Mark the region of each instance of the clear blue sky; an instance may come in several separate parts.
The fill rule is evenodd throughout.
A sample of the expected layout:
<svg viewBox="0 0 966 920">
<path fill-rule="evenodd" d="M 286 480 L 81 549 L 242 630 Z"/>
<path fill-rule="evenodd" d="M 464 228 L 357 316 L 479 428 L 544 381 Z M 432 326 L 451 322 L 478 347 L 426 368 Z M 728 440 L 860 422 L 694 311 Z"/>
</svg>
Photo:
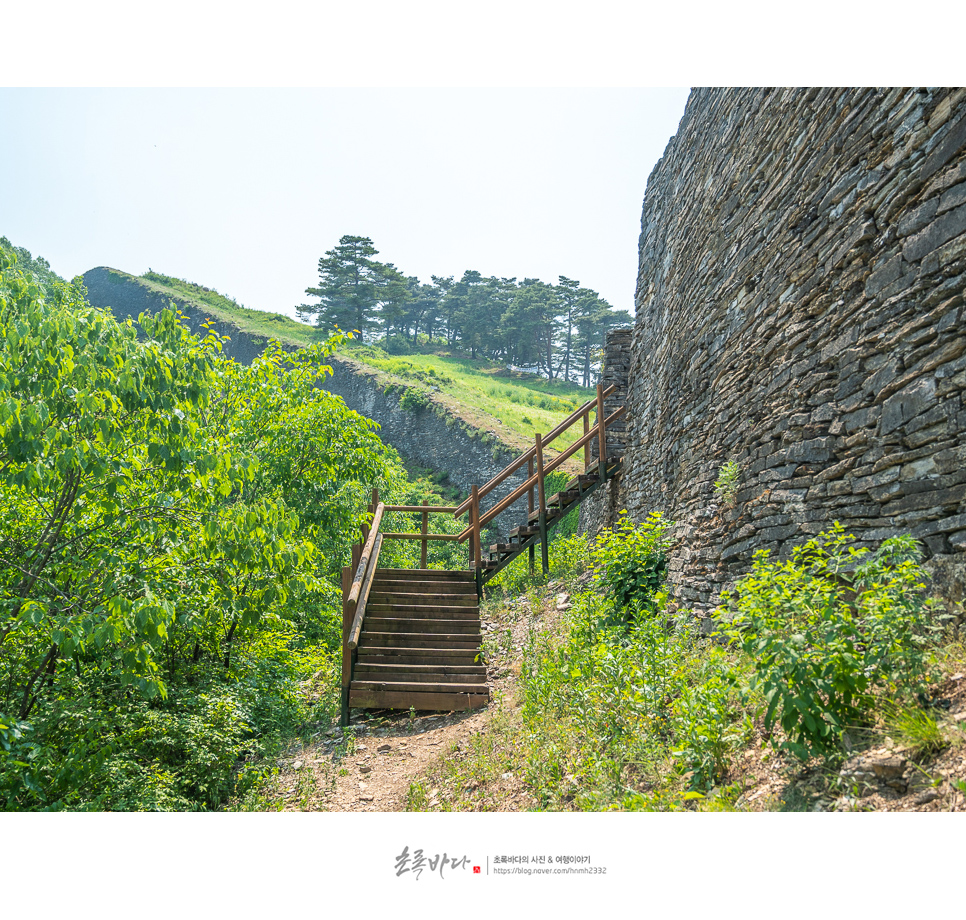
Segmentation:
<svg viewBox="0 0 966 920">
<path fill-rule="evenodd" d="M 0 123 L 11 142 L 0 145 L 0 175 L 16 180 L 0 184 L 0 234 L 46 259 L 67 278 L 103 264 L 139 275 L 149 268 L 214 287 L 248 306 L 293 314 L 307 287 L 316 283 L 318 259 L 345 234 L 370 236 L 384 260 L 428 283 L 431 274 L 460 276 L 466 268 L 504 277 L 573 278 L 601 293 L 614 307 L 632 310 L 641 208 L 646 182 L 684 111 L 688 89 L 6 89 L 0 90 Z"/>
</svg>

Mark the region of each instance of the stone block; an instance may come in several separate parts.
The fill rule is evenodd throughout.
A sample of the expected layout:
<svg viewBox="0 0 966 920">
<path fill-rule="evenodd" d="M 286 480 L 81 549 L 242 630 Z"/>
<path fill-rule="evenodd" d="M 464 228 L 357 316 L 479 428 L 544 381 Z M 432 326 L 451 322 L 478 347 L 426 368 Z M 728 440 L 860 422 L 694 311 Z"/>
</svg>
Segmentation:
<svg viewBox="0 0 966 920">
<path fill-rule="evenodd" d="M 889 398 L 884 404 L 880 426 L 880 434 L 887 434 L 929 409 L 935 397 L 936 387 L 935 377 L 930 375 L 914 382 Z"/>
<path fill-rule="evenodd" d="M 907 262 L 918 262 L 943 244 L 966 231 L 966 204 L 947 212 L 938 217 L 923 229 L 908 239 L 903 246 L 902 253 Z"/>
</svg>

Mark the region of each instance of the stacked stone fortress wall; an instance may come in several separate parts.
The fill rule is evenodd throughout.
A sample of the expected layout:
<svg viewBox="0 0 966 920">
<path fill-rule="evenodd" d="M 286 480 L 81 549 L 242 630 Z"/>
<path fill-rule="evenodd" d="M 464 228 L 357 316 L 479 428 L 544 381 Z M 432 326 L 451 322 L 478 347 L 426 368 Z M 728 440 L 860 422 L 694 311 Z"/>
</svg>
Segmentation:
<svg viewBox="0 0 966 920">
<path fill-rule="evenodd" d="M 838 521 L 865 546 L 903 532 L 919 539 L 949 597 L 962 599 L 966 551 L 966 97 L 964 89 L 822 89 L 701 89 L 693 91 L 677 132 L 649 178 L 643 208 L 633 337 L 629 347 L 615 340 L 608 347 L 627 368 L 626 465 L 617 489 L 584 513 L 586 527 L 601 526 L 623 507 L 636 521 L 657 510 L 677 522 L 671 581 L 679 601 L 700 610 L 716 606 L 722 589 L 750 568 L 754 551 L 764 547 L 781 555 Z M 721 467 L 730 460 L 739 465 L 738 491 L 732 507 L 714 489 Z"/>
</svg>

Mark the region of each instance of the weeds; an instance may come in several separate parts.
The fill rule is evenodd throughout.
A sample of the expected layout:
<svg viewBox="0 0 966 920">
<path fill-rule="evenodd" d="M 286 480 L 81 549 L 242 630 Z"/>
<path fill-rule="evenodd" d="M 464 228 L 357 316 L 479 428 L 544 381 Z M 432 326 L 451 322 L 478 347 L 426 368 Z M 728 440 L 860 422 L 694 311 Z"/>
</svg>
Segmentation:
<svg viewBox="0 0 966 920">
<path fill-rule="evenodd" d="M 740 467 L 738 463 L 732 460 L 725 463 L 719 470 L 719 474 L 714 484 L 714 491 L 718 498 L 730 507 L 735 506 L 738 488 L 738 480 L 740 476 Z"/>
</svg>

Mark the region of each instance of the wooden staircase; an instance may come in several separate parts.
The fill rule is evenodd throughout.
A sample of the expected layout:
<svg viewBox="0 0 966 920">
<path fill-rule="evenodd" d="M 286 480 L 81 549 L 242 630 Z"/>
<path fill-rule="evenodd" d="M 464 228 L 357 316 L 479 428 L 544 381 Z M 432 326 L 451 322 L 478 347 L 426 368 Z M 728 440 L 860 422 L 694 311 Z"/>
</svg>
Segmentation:
<svg viewBox="0 0 966 920">
<path fill-rule="evenodd" d="M 616 388 L 598 385 L 596 398 L 581 406 L 545 437 L 535 434 L 535 443 L 481 488 L 473 485 L 470 497 L 458 507 L 384 505 L 373 490 L 371 526 L 363 527 L 362 542 L 353 548 L 352 566 L 343 569 L 343 643 L 341 724 L 348 725 L 350 708 L 455 711 L 482 707 L 490 698 L 482 652 L 482 635 L 479 608 L 484 583 L 526 549 L 534 567 L 536 546 L 540 545 L 542 571 L 549 572 L 548 531 L 589 495 L 619 472 L 622 460 L 607 455 L 606 429 L 624 414 L 624 406 L 605 416 L 605 399 Z M 492 544 L 485 558 L 481 541 L 484 527 L 525 495 L 529 511 L 526 523 L 510 531 L 509 542 Z M 427 545 L 431 540 L 468 541 L 468 571 L 440 571 L 427 568 Z M 412 570 L 378 568 L 379 556 L 384 539 L 418 540 L 422 543 L 420 568 Z M 571 478 L 559 493 L 545 497 L 545 478 L 582 448 L 584 453 L 583 472 Z M 379 532 L 386 511 L 422 515 L 420 532 Z M 453 514 L 457 519 L 468 512 L 468 525 L 459 535 L 428 532 L 428 514 Z M 584 433 L 545 464 L 543 448 L 580 420 Z M 526 479 L 483 513 L 480 499 L 526 468 Z M 597 440 L 599 461 L 591 462 L 591 440 Z M 590 413 L 596 410 L 597 423 L 590 427 Z"/>
<path fill-rule="evenodd" d="M 525 550 L 534 550 L 542 541 L 539 523 L 540 510 L 531 510 L 528 515 L 527 523 L 509 530 L 509 543 L 499 543 L 490 545 L 488 554 L 481 560 L 482 579 L 485 583 Z M 598 463 L 593 463 L 584 473 L 574 477 L 567 482 L 563 490 L 546 499 L 546 526 L 548 530 L 558 523 L 602 484 Z M 621 458 L 612 458 L 606 461 L 605 478 L 610 480 L 621 471 Z M 471 569 L 475 569 L 475 560 L 471 565 Z"/>
<path fill-rule="evenodd" d="M 481 707 L 490 700 L 485 667 L 481 661 L 482 636 L 475 577 L 468 571 L 382 569 L 375 571 L 349 687 L 348 702 L 349 708 L 383 708 L 456 711 Z"/>
</svg>

